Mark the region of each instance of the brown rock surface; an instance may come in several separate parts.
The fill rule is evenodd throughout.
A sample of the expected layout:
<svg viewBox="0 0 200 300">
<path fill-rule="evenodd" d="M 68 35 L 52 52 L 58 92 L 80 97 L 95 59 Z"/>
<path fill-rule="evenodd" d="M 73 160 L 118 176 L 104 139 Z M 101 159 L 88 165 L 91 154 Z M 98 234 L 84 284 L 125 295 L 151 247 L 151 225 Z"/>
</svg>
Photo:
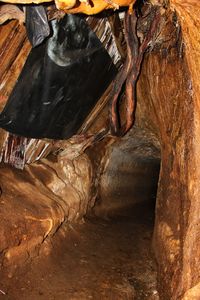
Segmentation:
<svg viewBox="0 0 200 300">
<path fill-rule="evenodd" d="M 31 47 L 26 35 L 26 31 L 25 26 L 21 24 L 17 21 L 12 21 L 7 24 L 0 26 L 0 58 L 1 62 L 0 75 L 0 110 L 1 112 L 14 86 L 23 66 L 30 51 Z"/>
<path fill-rule="evenodd" d="M 198 284 L 200 280 L 200 218 L 199 187 L 200 173 L 199 169 L 200 161 L 200 139 L 200 118 L 199 99 L 200 95 L 199 74 L 200 69 L 199 58 L 199 19 L 198 15 L 199 1 L 171 1 L 172 6 L 177 10 L 178 21 L 175 15 L 167 17 L 169 21 L 159 36 L 162 45 L 152 52 L 146 55 L 138 85 L 138 100 L 137 121 L 157 134 L 161 144 L 161 166 L 156 213 L 156 220 L 154 234 L 154 247 L 158 268 L 159 288 L 161 299 L 182 299 L 184 294 Z M 193 288 L 196 299 L 200 299 L 199 289 Z M 180 29 L 182 25 L 182 37 Z"/>
<path fill-rule="evenodd" d="M 147 128 L 155 134 L 161 143 L 161 168 L 159 184 L 154 235 L 154 247 L 158 267 L 159 289 L 162 300 L 194 299 L 200 299 L 199 287 L 200 275 L 200 220 L 199 187 L 200 173 L 199 169 L 200 161 L 200 114 L 199 99 L 200 95 L 199 74 L 200 68 L 199 15 L 200 5 L 198 0 L 170 0 L 171 8 L 176 10 L 176 14 L 172 14 L 169 10 L 164 18 L 163 27 L 153 51 L 149 52 L 146 56 L 142 68 L 137 90 L 138 97 L 136 122 L 139 126 Z M 58 162 L 46 161 L 27 167 L 25 172 L 15 171 L 2 165 L 0 186 L 3 192 L 0 199 L 1 203 L 1 230 L 0 237 L 2 241 L 1 248 L 4 254 L 4 264 L 8 263 L 11 258 L 23 252 L 28 256 L 37 244 L 42 242 L 49 234 L 53 234 L 63 221 L 68 218 L 72 221 L 82 216 L 86 211 L 89 201 L 87 196 L 90 189 L 91 166 L 81 158 L 81 170 L 86 169 L 87 174 L 80 172 L 79 163 L 65 162 L 65 170 Z M 15 34 L 19 37 L 15 43 L 20 40 L 19 36 L 26 37 L 19 27 Z M 2 67 L 1 72 L 9 69 L 11 63 L 6 64 Z M 0 99 L 4 104 L 7 94 L 2 92 Z M 64 199 L 69 195 L 68 190 L 72 196 L 67 203 Z M 9 86 L 8 76 L 3 86 Z M 88 177 L 88 184 L 83 184 L 84 179 Z M 14 31 L 15 26 L 9 30 Z M 69 179 L 68 174 L 72 174 Z M 34 202 L 30 199 L 34 197 Z M 102 150 L 102 158 L 104 154 Z"/>
<path fill-rule="evenodd" d="M 8 166 L 2 165 L 0 169 L 1 178 L 0 181 L 1 190 L 0 205 L 0 242 L 1 262 L 4 266 L 11 265 L 11 274 L 15 266 L 14 262 L 22 259 L 25 260 L 35 254 L 35 251 L 39 249 L 40 244 L 50 235 L 54 234 L 63 222 L 81 221 L 87 210 L 90 199 L 90 194 L 92 170 L 91 164 L 86 155 L 83 155 L 72 161 L 65 162 L 64 168 L 61 161 L 44 160 L 39 163 L 28 166 L 22 171 L 14 169 Z"/>
<path fill-rule="evenodd" d="M 15 275 L 9 279 L 1 275 L 0 288 L 6 295 L 0 294 L 0 299 L 11 300 L 77 300 L 84 300 L 88 299 L 99 300 L 110 299 L 123 300 L 159 300 L 158 294 L 156 288 L 156 278 L 155 265 L 152 260 L 150 247 L 153 225 L 152 211 L 147 210 L 144 206 L 140 206 L 131 218 L 123 217 L 107 221 L 100 219 L 92 218 L 88 220 L 83 224 L 64 224 L 52 239 L 44 242 L 39 255 L 16 270 Z M 43 251 L 50 242 L 53 251 Z"/>
<path fill-rule="evenodd" d="M 184 294 L 183 299 L 184 300 L 197 300 L 199 299 L 200 291 L 200 283 L 190 289 Z"/>
</svg>

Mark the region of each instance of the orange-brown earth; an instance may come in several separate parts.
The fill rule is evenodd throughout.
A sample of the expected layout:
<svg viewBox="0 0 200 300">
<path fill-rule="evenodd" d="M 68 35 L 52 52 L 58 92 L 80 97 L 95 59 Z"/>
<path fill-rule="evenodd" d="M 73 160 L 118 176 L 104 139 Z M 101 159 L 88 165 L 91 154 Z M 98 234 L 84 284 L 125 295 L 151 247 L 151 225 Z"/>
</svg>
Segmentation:
<svg viewBox="0 0 200 300">
<path fill-rule="evenodd" d="M 118 216 L 109 220 L 93 218 L 87 219 L 85 224 L 69 225 L 59 230 L 55 237 L 45 242 L 37 256 L 25 265 L 18 268 L 11 278 L 6 271 L 0 281 L 0 289 L 6 293 L 6 295 L 1 294 L 0 299 L 4 300 L 48 300 L 76 300 L 97 299 L 133 300 L 131 299 L 143 300 L 147 299 L 155 300 L 159 299 L 156 288 L 156 279 L 155 266 L 152 260 L 151 251 L 151 243 L 154 215 L 154 208 L 140 205 L 131 212 L 129 210 L 129 216 Z"/>
</svg>

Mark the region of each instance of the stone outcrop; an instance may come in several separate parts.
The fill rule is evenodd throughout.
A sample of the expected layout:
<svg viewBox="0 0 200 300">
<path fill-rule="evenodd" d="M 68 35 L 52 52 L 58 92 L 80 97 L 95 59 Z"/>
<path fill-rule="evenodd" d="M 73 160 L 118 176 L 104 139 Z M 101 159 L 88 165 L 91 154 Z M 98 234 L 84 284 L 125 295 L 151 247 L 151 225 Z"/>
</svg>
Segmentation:
<svg viewBox="0 0 200 300">
<path fill-rule="evenodd" d="M 0 261 L 2 265 L 11 267 L 11 274 L 16 262 L 28 259 L 36 254 L 44 240 L 56 232 L 63 222 L 80 222 L 85 214 L 90 203 L 91 187 L 92 167 L 87 155 L 83 154 L 71 160 L 66 160 L 64 157 L 59 160 L 55 157 L 49 159 L 45 159 L 29 166 L 27 165 L 23 171 L 15 169 L 8 166 L 2 165 L 0 169 L 0 184 L 1 188 L 0 207 L 0 249 L 1 257 Z"/>
<path fill-rule="evenodd" d="M 160 295 L 161 299 L 200 299 L 198 286 L 200 279 L 200 239 L 199 235 L 200 229 L 200 219 L 199 186 L 200 174 L 199 170 L 200 134 L 200 117 L 199 100 L 200 94 L 199 75 L 200 67 L 199 52 L 200 48 L 199 37 L 199 18 L 198 13 L 199 1 L 172 1 L 171 6 L 177 13 L 168 11 L 166 17 L 168 21 L 160 34 L 161 44 L 145 57 L 138 85 L 138 98 L 137 123 L 149 128 L 158 136 L 161 146 L 161 165 L 156 212 L 156 220 L 154 234 L 154 249 L 158 266 L 158 278 Z"/>
</svg>

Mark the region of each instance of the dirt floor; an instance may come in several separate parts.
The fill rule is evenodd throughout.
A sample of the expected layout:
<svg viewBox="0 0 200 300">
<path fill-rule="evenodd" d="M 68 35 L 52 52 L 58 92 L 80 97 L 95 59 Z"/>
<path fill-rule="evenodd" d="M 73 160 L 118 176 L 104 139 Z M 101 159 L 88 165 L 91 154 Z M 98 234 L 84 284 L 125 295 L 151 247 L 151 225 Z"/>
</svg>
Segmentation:
<svg viewBox="0 0 200 300">
<path fill-rule="evenodd" d="M 0 299 L 19 300 L 63 300 L 108 299 L 112 300 L 129 299 L 143 300 L 147 299 L 155 300 L 159 299 L 156 287 L 156 277 L 155 266 L 151 257 L 151 241 L 153 225 L 153 210 L 140 206 L 136 209 L 128 216 L 120 216 L 107 220 L 92 218 L 86 219 L 84 224 L 74 225 L 66 225 L 61 229 L 55 235 L 48 243 L 52 245 L 51 253 L 47 255 L 47 249 L 49 248 L 44 245 L 41 253 L 15 272 L 12 278 L 7 275 L 0 280 Z M 65 239 L 62 238 L 66 235 Z"/>
</svg>

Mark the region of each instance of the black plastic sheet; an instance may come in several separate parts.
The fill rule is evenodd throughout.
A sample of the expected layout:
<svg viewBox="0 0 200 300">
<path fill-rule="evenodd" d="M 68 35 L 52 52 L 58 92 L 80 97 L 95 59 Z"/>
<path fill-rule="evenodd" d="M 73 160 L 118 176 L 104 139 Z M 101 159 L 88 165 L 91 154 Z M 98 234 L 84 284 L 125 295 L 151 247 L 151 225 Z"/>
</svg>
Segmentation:
<svg viewBox="0 0 200 300">
<path fill-rule="evenodd" d="M 53 36 L 41 45 L 33 49 L 28 58 L 17 83 L 3 111 L 0 116 L 0 126 L 10 132 L 22 136 L 36 138 L 46 138 L 61 139 L 68 138 L 75 134 L 83 123 L 85 118 L 94 106 L 109 84 L 115 75 L 117 71 L 110 57 L 94 33 L 88 26 L 83 17 L 75 15 L 66 15 L 61 21 L 56 20 L 52 21 Z"/>
<path fill-rule="evenodd" d="M 35 47 L 39 45 L 43 42 L 45 38 L 49 36 L 50 32 L 50 29 L 48 21 L 45 7 L 42 5 L 27 5 L 26 8 L 26 18 L 25 23 L 26 27 L 27 35 L 32 46 Z"/>
</svg>

